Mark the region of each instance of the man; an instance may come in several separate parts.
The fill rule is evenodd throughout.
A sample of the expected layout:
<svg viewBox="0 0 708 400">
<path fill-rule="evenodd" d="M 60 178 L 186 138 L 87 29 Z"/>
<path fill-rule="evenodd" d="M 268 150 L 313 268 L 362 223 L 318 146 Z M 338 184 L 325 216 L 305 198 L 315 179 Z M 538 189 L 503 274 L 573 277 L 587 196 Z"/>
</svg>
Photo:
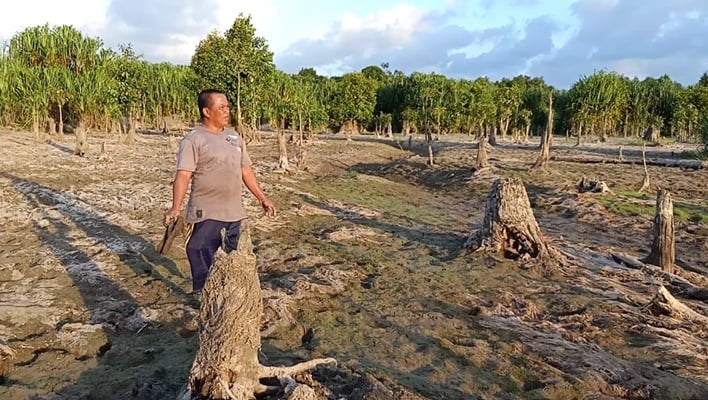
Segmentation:
<svg viewBox="0 0 708 400">
<path fill-rule="evenodd" d="M 227 127 L 230 121 L 230 111 L 228 99 L 222 92 L 215 90 L 204 90 L 198 96 L 197 101 L 202 122 L 182 139 L 177 154 L 176 174 L 173 185 L 173 195 L 172 208 L 165 213 L 165 225 L 175 221 L 178 216 L 191 179 L 191 191 L 186 210 L 185 223 L 193 224 L 186 248 L 192 275 L 193 292 L 197 293 L 204 287 L 215 253 L 222 244 L 221 230 L 225 228 L 228 233 L 225 242 L 227 251 L 236 249 L 241 223 L 247 216 L 244 209 L 241 196 L 243 183 L 260 202 L 267 216 L 275 216 L 274 205 L 262 191 L 252 168 L 252 163 L 242 139 L 236 131 Z"/>
</svg>

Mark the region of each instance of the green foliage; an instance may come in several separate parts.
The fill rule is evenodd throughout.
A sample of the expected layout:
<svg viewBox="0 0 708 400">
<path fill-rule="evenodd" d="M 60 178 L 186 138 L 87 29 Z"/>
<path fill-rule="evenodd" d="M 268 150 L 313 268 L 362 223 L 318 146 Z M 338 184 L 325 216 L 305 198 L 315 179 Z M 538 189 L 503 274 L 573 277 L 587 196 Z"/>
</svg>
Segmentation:
<svg viewBox="0 0 708 400">
<path fill-rule="evenodd" d="M 433 73 L 391 71 L 387 63 L 367 66 L 360 71 L 332 77 L 321 76 L 312 68 L 303 68 L 296 74 L 287 74 L 275 68 L 272 54 L 265 39 L 257 35 L 250 16 L 240 14 L 225 33 L 211 32 L 200 41 L 188 67 L 146 62 L 129 44 L 119 46 L 117 50 L 105 49 L 100 39 L 85 36 L 71 26 L 35 26 L 16 34 L 0 52 L 0 122 L 5 125 L 38 127 L 48 118 L 73 123 L 81 121 L 96 128 L 107 127 L 115 120 L 127 116 L 161 128 L 163 117 L 176 116 L 184 120 L 194 120 L 198 115 L 195 98 L 199 89 L 214 88 L 224 91 L 235 109 L 234 118 L 254 125 L 266 122 L 276 126 L 300 130 L 319 131 L 353 122 L 369 129 L 391 123 L 394 131 L 443 134 L 461 132 L 472 134 L 496 129 L 503 135 L 510 131 L 539 134 L 547 128 L 549 92 L 554 94 L 554 131 L 560 133 L 634 136 L 638 141 L 649 126 L 660 129 L 663 142 L 670 140 L 702 141 L 708 148 L 708 74 L 703 74 L 695 86 L 684 87 L 667 77 L 630 79 L 613 72 L 599 71 L 578 80 L 570 90 L 557 90 L 540 78 L 521 75 L 493 82 L 486 78 L 456 79 Z"/>
<path fill-rule="evenodd" d="M 241 13 L 229 29 L 222 35 L 216 32 L 211 33 L 199 43 L 191 61 L 191 66 L 199 78 L 202 86 L 218 89 L 224 92 L 234 105 L 236 109 L 236 118 L 240 121 L 244 115 L 255 115 L 266 95 L 263 91 L 268 84 L 269 77 L 274 71 L 273 57 L 264 38 L 256 36 L 256 32 L 249 16 L 245 18 Z"/>
</svg>

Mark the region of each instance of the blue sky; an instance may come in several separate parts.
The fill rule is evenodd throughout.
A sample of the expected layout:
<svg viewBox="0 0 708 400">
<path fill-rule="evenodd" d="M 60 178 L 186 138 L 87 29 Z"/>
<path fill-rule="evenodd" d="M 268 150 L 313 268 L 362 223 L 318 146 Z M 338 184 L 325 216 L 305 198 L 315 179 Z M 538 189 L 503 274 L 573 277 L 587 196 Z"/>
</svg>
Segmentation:
<svg viewBox="0 0 708 400">
<path fill-rule="evenodd" d="M 437 72 L 456 78 L 486 76 L 494 80 L 521 74 L 540 76 L 557 87 L 567 88 L 580 77 L 603 68 L 638 78 L 667 74 L 684 85 L 695 83 L 703 72 L 708 71 L 708 0 L 410 0 L 406 1 L 370 0 L 343 1 L 303 0 L 266 0 L 250 1 L 214 0 L 24 0 L 0 14 L 0 40 L 6 39 L 25 27 L 44 23 L 73 25 L 92 36 L 100 36 L 108 46 L 129 42 L 149 60 L 188 63 L 198 41 L 211 31 L 227 29 L 240 12 L 251 15 L 258 34 L 265 37 L 275 55 L 276 66 L 289 73 L 305 67 L 314 67 L 320 74 L 337 75 L 388 61 L 391 70 Z"/>
</svg>

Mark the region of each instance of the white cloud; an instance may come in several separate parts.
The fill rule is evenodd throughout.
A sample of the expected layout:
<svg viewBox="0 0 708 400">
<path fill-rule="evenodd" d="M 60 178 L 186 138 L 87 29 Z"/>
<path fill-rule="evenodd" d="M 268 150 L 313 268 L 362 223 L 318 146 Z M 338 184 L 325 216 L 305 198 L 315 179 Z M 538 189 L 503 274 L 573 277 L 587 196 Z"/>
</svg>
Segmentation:
<svg viewBox="0 0 708 400">
<path fill-rule="evenodd" d="M 71 0 L 57 1 L 35 0 L 23 0 L 13 5 L 4 4 L 4 9 L 0 16 L 0 38 L 9 39 L 17 33 L 31 26 L 43 25 L 47 23 L 51 25 L 59 25 L 66 24 L 71 25 L 85 32 L 96 32 L 100 26 L 105 24 L 106 11 L 110 0 Z"/>
</svg>

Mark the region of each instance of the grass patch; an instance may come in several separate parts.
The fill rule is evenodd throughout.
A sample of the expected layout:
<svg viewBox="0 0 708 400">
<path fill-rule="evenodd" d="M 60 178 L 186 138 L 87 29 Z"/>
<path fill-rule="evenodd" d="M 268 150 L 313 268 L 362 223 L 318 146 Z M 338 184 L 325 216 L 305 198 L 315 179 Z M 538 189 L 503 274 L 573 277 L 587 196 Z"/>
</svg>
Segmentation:
<svg viewBox="0 0 708 400">
<path fill-rule="evenodd" d="M 308 191 L 325 199 L 335 200 L 343 203 L 389 214 L 391 216 L 409 221 L 433 225 L 447 224 L 452 223 L 445 216 L 430 210 L 426 207 L 435 201 L 429 194 L 414 186 L 407 185 L 360 173 L 349 171 L 345 176 L 339 177 L 318 179 L 313 187 L 307 188 Z"/>
<path fill-rule="evenodd" d="M 680 153 L 680 157 L 682 158 L 699 160 L 704 161 L 708 161 L 708 151 L 697 151 L 694 150 L 690 151 L 684 151 Z"/>
<path fill-rule="evenodd" d="M 613 194 L 607 194 L 599 197 L 599 201 L 607 210 L 621 215 L 636 216 L 644 215 L 652 217 L 655 213 L 655 197 L 633 191 L 617 191 Z M 690 203 L 674 199 L 673 203 L 674 207 L 674 216 L 677 221 L 700 223 L 708 224 L 708 202 L 697 204 Z"/>
</svg>

